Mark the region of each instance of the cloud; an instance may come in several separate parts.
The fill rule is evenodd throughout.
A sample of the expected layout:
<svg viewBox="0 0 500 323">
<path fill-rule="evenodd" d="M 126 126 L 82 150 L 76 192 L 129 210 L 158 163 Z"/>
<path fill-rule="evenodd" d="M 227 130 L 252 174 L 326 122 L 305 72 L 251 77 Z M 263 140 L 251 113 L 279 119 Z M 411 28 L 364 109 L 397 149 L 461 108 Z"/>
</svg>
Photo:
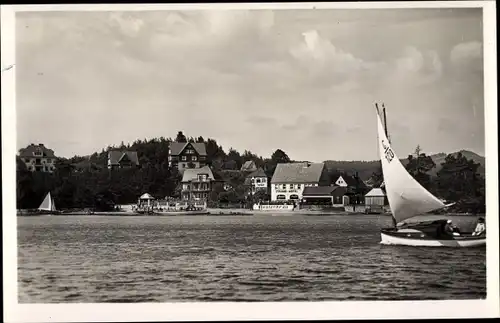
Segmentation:
<svg viewBox="0 0 500 323">
<path fill-rule="evenodd" d="M 412 46 L 408 46 L 404 50 L 402 54 L 395 62 L 395 69 L 393 70 L 392 81 L 395 83 L 402 85 L 418 86 L 432 83 L 440 79 L 443 72 L 442 62 L 437 52 L 433 50 L 428 50 L 423 52 Z"/>
<path fill-rule="evenodd" d="M 452 64 L 457 65 L 461 64 L 466 63 L 471 60 L 477 60 L 482 59 L 483 54 L 482 49 L 483 49 L 482 44 L 483 43 L 476 41 L 471 42 L 461 43 L 453 47 L 450 53 L 450 60 Z"/>
<path fill-rule="evenodd" d="M 277 124 L 276 120 L 272 118 L 260 116 L 250 116 L 246 121 L 252 125 L 254 126 L 256 125 L 260 125 L 273 126 Z"/>
<path fill-rule="evenodd" d="M 291 56 L 295 58 L 300 65 L 299 66 L 308 73 L 313 80 L 323 82 L 328 81 L 331 85 L 335 84 L 340 86 L 344 83 L 352 82 L 352 79 L 356 77 L 358 72 L 365 66 L 363 61 L 351 54 L 336 47 L 332 42 L 325 38 L 321 37 L 319 33 L 315 30 L 311 30 L 303 33 L 303 41 L 290 49 Z"/>
<path fill-rule="evenodd" d="M 373 101 L 384 100 L 390 108 L 390 120 L 412 117 L 410 130 L 421 129 L 431 112 L 436 118 L 454 113 L 472 116 L 474 102 L 478 121 L 483 110 L 481 74 L 472 45 L 455 46 L 462 35 L 471 40 L 479 39 L 471 29 L 479 15 L 464 26 L 462 16 L 432 14 L 435 18 L 409 22 L 392 12 L 382 24 L 378 12 L 322 10 L 236 10 L 185 10 L 187 11 L 21 13 L 17 18 L 16 40 L 17 98 L 19 137 L 21 145 L 34 139 L 50 143 L 61 155 L 70 155 L 79 148 L 81 155 L 111 143 L 156 136 L 172 137 L 181 129 L 187 134 L 213 137 L 226 147 L 248 148 L 265 156 L 275 148 L 282 148 L 295 158 L 316 160 L 339 158 L 336 154 L 358 156 L 376 153 L 376 145 L 366 149 L 343 143 L 369 141 L 376 132 L 372 118 Z M 54 114 L 68 121 L 50 129 L 37 127 L 53 121 Z M 59 133 L 66 133 L 69 140 L 82 140 L 80 148 L 64 144 Z M 394 126 L 392 130 L 400 143 L 412 139 Z M 430 29 L 442 31 L 448 36 L 421 38 Z M 316 149 L 319 137 L 322 144 L 333 146 L 333 150 Z M 469 70 L 478 68 L 477 78 L 471 80 Z M 435 143 L 436 127 L 429 141 Z M 424 11 L 410 16 L 426 16 Z M 481 125 L 476 123 L 470 128 L 479 129 Z"/>
</svg>

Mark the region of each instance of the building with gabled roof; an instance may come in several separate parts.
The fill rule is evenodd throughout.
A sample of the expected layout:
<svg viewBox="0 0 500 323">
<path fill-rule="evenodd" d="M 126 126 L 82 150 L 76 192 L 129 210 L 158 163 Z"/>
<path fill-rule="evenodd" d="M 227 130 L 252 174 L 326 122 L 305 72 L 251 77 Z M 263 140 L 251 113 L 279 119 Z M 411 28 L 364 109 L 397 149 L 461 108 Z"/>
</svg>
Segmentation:
<svg viewBox="0 0 500 323">
<path fill-rule="evenodd" d="M 243 172 L 252 172 L 257 171 L 257 167 L 255 162 L 252 160 L 247 160 L 249 161 L 245 161 L 240 170 Z"/>
<path fill-rule="evenodd" d="M 303 192 L 303 197 L 302 201 L 304 205 L 327 205 L 331 206 L 336 205 L 342 205 L 345 203 L 344 196 L 347 192 L 347 188 L 338 186 L 318 186 L 316 187 L 306 187 Z"/>
<path fill-rule="evenodd" d="M 207 162 L 207 156 L 206 147 L 205 143 L 193 143 L 189 142 L 183 143 L 175 142 L 171 142 L 169 146 L 169 154 L 168 159 L 169 167 L 177 167 L 179 171 L 189 168 L 199 168 L 205 166 Z"/>
<path fill-rule="evenodd" d="M 305 187 L 324 186 L 328 186 L 329 182 L 329 177 L 324 163 L 317 163 L 303 162 L 301 163 L 282 163 L 278 164 L 271 180 L 271 198 L 273 201 L 278 200 L 298 200 L 302 199 L 302 194 Z"/>
<path fill-rule="evenodd" d="M 139 162 L 138 155 L 136 151 L 116 150 L 112 150 L 108 152 L 108 169 L 128 168 L 137 167 L 140 165 Z"/>
<path fill-rule="evenodd" d="M 34 145 L 36 144 L 31 144 L 25 148 L 19 149 L 19 158 L 25 163 L 27 170 L 34 172 L 36 171 L 43 172 L 47 172 L 52 173 L 55 169 L 55 162 L 57 158 L 54 153 L 54 151 L 46 147 L 42 144 Z"/>
<path fill-rule="evenodd" d="M 264 170 L 261 168 L 259 168 L 248 175 L 245 179 L 245 185 L 249 187 L 252 195 L 256 193 L 257 191 L 262 190 L 266 192 L 267 193 L 269 188 L 269 184 L 268 177 Z"/>
<path fill-rule="evenodd" d="M 188 168 L 184 169 L 181 184 L 182 185 L 181 196 L 183 200 L 207 200 L 212 189 L 212 185 L 216 180 L 212 171 L 209 166 L 204 166 L 200 168 Z"/>
</svg>

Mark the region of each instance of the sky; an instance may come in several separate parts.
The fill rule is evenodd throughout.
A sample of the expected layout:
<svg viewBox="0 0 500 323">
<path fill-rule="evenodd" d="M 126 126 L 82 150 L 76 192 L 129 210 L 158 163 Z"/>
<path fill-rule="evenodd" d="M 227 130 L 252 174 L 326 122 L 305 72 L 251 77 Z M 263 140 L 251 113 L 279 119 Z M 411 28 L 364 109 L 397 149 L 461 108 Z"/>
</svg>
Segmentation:
<svg viewBox="0 0 500 323">
<path fill-rule="evenodd" d="M 481 9 L 460 9 L 372 9 L 220 10 L 97 12 L 21 12 L 16 14 L 16 101 L 18 149 L 33 143 L 43 143 L 61 157 L 91 154 L 108 146 L 157 137 L 174 138 L 179 130 L 190 136 L 216 139 L 226 151 L 232 147 L 242 152 L 246 149 L 265 157 L 280 147 L 294 160 L 378 160 L 375 102 L 384 102 L 387 109 L 388 128 L 395 151 L 401 157 L 413 152 L 418 144 L 427 154 L 468 149 L 484 156 L 484 109 L 482 19 Z"/>
</svg>

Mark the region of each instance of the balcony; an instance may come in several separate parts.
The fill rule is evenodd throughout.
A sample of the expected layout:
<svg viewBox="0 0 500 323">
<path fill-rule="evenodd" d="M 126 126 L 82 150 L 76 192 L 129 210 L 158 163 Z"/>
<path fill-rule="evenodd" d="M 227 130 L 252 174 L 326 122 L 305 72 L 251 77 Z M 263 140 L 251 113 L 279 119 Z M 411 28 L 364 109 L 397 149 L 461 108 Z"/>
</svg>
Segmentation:
<svg viewBox="0 0 500 323">
<path fill-rule="evenodd" d="M 193 187 L 191 190 L 191 191 L 196 192 L 203 192 L 210 191 L 210 187 L 204 186 L 200 187 Z"/>
</svg>

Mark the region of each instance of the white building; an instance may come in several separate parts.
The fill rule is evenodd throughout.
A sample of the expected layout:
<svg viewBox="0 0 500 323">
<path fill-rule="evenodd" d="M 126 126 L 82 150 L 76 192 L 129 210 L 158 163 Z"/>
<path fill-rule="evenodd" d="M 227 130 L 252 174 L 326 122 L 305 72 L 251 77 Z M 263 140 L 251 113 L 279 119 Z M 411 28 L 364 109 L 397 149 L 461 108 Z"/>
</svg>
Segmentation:
<svg viewBox="0 0 500 323">
<path fill-rule="evenodd" d="M 56 157 L 53 150 L 49 149 L 42 144 L 34 145 L 36 144 L 30 144 L 28 147 L 20 149 L 19 153 L 19 157 L 25 164 L 28 171 L 36 172 L 47 172 L 52 173 L 55 169 Z"/>
<path fill-rule="evenodd" d="M 271 201 L 301 200 L 303 195 L 304 187 L 328 186 L 328 176 L 324 163 L 286 163 L 284 164 L 278 164 L 271 180 Z"/>
<path fill-rule="evenodd" d="M 268 185 L 269 185 L 267 176 L 263 169 L 259 168 L 259 169 L 249 174 L 246 178 L 245 183 L 246 185 L 250 186 L 251 190 L 250 191 L 252 195 L 256 193 L 257 191 L 262 190 L 268 192 Z"/>
</svg>

